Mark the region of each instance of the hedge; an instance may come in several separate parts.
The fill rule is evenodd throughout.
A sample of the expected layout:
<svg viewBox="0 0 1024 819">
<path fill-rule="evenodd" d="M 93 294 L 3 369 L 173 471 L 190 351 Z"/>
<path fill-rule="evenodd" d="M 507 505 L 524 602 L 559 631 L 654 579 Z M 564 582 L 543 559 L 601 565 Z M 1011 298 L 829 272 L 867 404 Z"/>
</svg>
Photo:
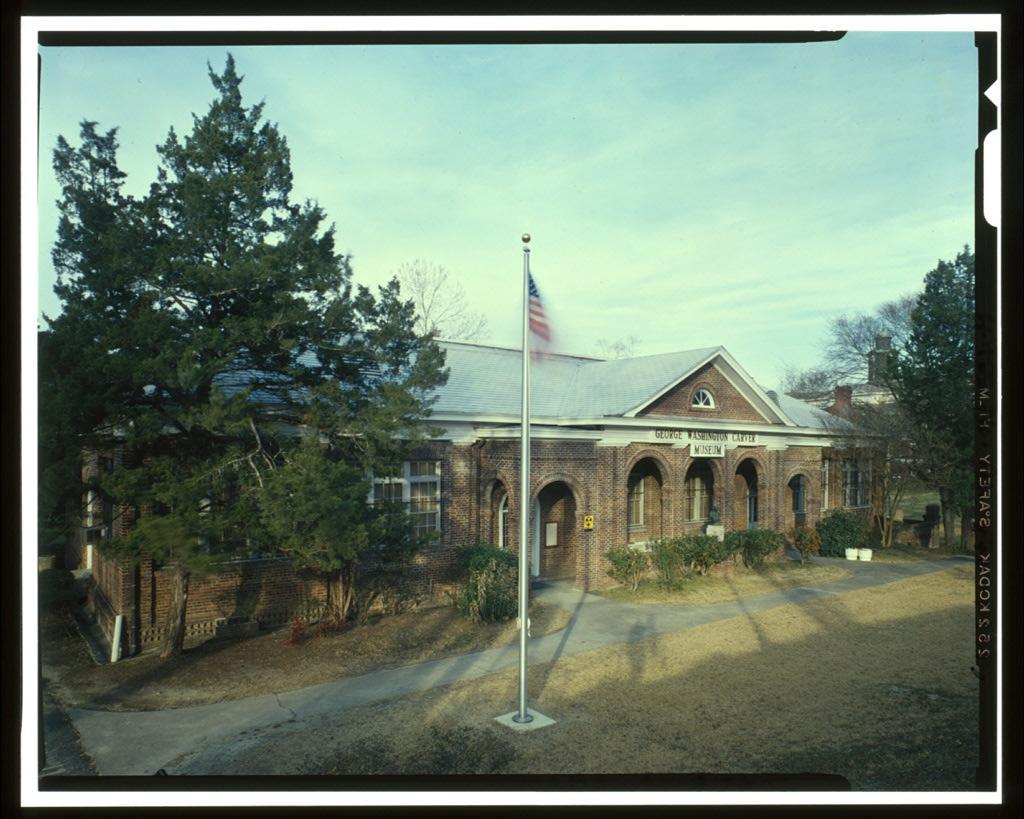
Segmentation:
<svg viewBox="0 0 1024 819">
<path fill-rule="evenodd" d="M 751 568 L 760 568 L 764 563 L 766 557 L 771 554 L 784 548 L 786 541 L 781 533 L 768 529 L 749 529 L 730 532 L 725 537 L 725 547 L 730 554 L 737 555 L 742 554 L 744 565 Z"/>
<path fill-rule="evenodd" d="M 844 557 L 846 548 L 859 548 L 865 543 L 868 533 L 867 521 L 863 515 L 853 511 L 841 509 L 829 511 L 817 524 L 817 529 L 821 542 L 821 553 L 825 555 Z"/>
</svg>

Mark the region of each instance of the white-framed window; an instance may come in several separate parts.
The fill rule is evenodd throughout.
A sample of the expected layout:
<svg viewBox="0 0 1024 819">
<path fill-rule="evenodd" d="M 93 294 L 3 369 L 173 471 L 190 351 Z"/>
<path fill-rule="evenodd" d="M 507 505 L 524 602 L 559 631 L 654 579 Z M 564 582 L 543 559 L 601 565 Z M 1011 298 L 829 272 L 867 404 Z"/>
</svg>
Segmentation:
<svg viewBox="0 0 1024 819">
<path fill-rule="evenodd" d="M 499 504 L 497 528 L 497 544 L 499 548 L 503 549 L 507 548 L 507 535 L 506 531 L 508 512 L 508 497 L 507 493 L 503 493 Z"/>
<path fill-rule="evenodd" d="M 96 526 L 98 521 L 101 508 L 99 494 L 96 490 L 90 489 L 86 494 L 84 526 L 88 528 Z"/>
<path fill-rule="evenodd" d="M 704 388 L 700 388 L 694 392 L 691 401 L 691 407 L 699 409 L 714 409 L 715 405 L 714 398 L 710 391 Z"/>
<path fill-rule="evenodd" d="M 843 461 L 843 503 L 844 507 L 863 507 L 869 505 L 868 492 L 869 483 L 867 471 L 863 469 L 856 459 L 848 459 Z"/>
<path fill-rule="evenodd" d="M 103 493 L 94 489 L 87 490 L 83 520 L 83 524 L 86 529 L 94 529 L 98 531 L 87 534 L 89 538 L 101 537 L 109 539 L 112 535 L 113 511 L 112 501 Z"/>
<path fill-rule="evenodd" d="M 685 482 L 685 520 L 690 521 L 700 521 L 708 518 L 712 496 L 713 476 L 709 466 L 704 462 L 698 461 L 688 470 Z"/>
<path fill-rule="evenodd" d="M 645 481 L 644 477 L 638 477 L 629 485 L 627 498 L 628 506 L 628 525 L 631 527 L 644 527 L 644 485 Z"/>
<path fill-rule="evenodd" d="M 404 461 L 401 477 L 387 478 L 374 478 L 371 501 L 376 505 L 381 505 L 391 502 L 399 502 L 405 504 L 414 521 L 417 534 L 427 534 L 440 531 L 440 461 L 430 460 Z"/>
<path fill-rule="evenodd" d="M 822 509 L 826 511 L 829 507 L 829 494 L 830 482 L 829 478 L 830 474 L 830 462 L 826 460 L 822 464 Z"/>
</svg>

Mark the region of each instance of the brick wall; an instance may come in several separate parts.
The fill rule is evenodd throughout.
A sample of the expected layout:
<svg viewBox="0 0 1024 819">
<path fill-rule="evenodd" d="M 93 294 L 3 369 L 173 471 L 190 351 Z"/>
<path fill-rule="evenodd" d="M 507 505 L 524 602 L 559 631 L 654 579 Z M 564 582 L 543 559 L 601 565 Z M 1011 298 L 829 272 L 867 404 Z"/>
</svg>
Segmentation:
<svg viewBox="0 0 1024 819">
<path fill-rule="evenodd" d="M 583 589 L 609 586 L 607 551 L 626 542 L 702 532 L 705 522 L 686 520 L 684 481 L 694 460 L 686 447 L 638 442 L 624 447 L 600 447 L 589 441 L 559 441 L 534 438 L 532 445 L 531 503 L 542 491 L 542 523 L 553 519 L 559 523 L 559 552 L 542 553 L 541 571 L 548 576 L 564 576 Z M 414 452 L 413 458 L 441 461 L 441 534 L 438 542 L 415 557 L 408 568 L 412 582 L 422 594 L 435 593 L 449 585 L 455 549 L 480 542 L 494 542 L 500 495 L 508 491 L 507 546 L 514 553 L 518 552 L 520 504 L 518 487 L 519 441 L 490 439 L 469 446 L 433 441 Z M 219 621 L 234 617 L 253 619 L 265 627 L 285 623 L 303 601 L 325 602 L 326 592 L 322 580 L 298 573 L 287 558 L 266 558 L 225 563 L 214 575 L 191 579 L 186 628 L 188 635 L 213 634 Z M 784 531 L 792 527 L 792 500 L 787 485 L 794 473 L 807 475 L 807 524 L 813 524 L 820 513 L 822 449 L 808 446 L 775 451 L 762 446 L 725 449 L 725 457 L 705 459 L 712 473 L 714 501 L 727 530 L 745 525 L 745 486 L 735 478 L 743 462 L 757 473 L 759 526 Z M 172 575 L 147 560 L 134 567 L 106 560 L 97 554 L 94 564 L 95 608 L 103 623 L 111 622 L 114 613 L 123 613 L 129 622 L 128 651 L 136 651 L 162 639 Z M 636 469 L 645 480 L 645 525 L 642 532 L 628 528 L 627 477 Z M 830 493 L 833 506 L 841 496 L 841 472 L 834 470 Z M 594 515 L 594 529 L 583 530 L 583 516 Z"/>
<path fill-rule="evenodd" d="M 326 603 L 326 589 L 324 581 L 314 575 L 298 571 L 288 558 L 272 557 L 227 562 L 211 575 L 190 578 L 186 614 L 186 636 L 213 635 L 219 622 L 230 620 L 256 621 L 264 628 L 284 624 L 295 614 L 309 611 Z M 143 582 L 139 591 L 139 640 L 143 647 L 163 639 L 173 583 L 173 572 L 168 569 L 154 569 L 151 562 L 140 574 Z"/>
<path fill-rule="evenodd" d="M 706 420 L 734 420 L 765 424 L 769 423 L 736 389 L 712 362 L 706 365 L 645 409 L 642 415 L 700 418 Z M 713 409 L 696 408 L 692 406 L 693 393 L 702 388 L 707 389 L 713 396 L 715 405 Z"/>
</svg>

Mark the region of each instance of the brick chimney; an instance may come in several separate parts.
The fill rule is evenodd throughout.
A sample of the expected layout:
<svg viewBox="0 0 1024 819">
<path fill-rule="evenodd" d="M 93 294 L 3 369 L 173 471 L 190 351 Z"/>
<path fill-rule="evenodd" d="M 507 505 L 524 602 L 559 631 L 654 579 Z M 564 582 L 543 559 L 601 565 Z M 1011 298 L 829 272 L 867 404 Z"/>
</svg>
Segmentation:
<svg viewBox="0 0 1024 819">
<path fill-rule="evenodd" d="M 848 417 L 852 408 L 852 385 L 841 385 L 835 387 L 833 404 L 825 409 L 826 411 L 838 417 Z"/>
<path fill-rule="evenodd" d="M 868 383 L 876 386 L 883 385 L 886 377 L 891 353 L 891 336 L 884 333 L 875 335 L 875 346 L 868 356 Z"/>
</svg>

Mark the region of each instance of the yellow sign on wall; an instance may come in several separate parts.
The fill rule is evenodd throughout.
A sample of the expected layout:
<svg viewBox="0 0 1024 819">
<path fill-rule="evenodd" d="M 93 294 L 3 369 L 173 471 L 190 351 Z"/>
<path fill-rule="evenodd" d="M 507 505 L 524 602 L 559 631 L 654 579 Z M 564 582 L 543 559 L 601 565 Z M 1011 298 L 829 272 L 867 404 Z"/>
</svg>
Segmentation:
<svg viewBox="0 0 1024 819">
<path fill-rule="evenodd" d="M 583 528 L 586 530 L 592 530 L 594 527 L 594 515 L 585 515 L 583 519 Z"/>
</svg>

